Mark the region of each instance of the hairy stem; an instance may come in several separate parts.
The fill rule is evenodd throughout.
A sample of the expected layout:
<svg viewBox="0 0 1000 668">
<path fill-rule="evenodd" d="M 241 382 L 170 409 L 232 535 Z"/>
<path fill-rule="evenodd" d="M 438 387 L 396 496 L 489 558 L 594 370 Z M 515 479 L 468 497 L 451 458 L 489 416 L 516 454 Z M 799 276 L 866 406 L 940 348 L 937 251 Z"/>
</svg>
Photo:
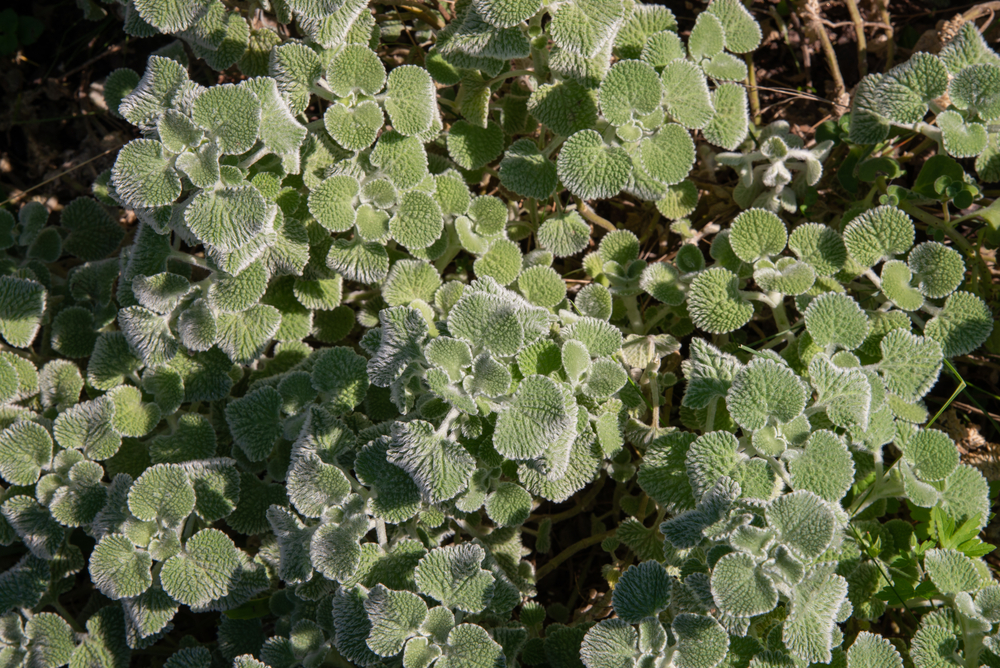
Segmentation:
<svg viewBox="0 0 1000 668">
<path fill-rule="evenodd" d="M 743 55 L 747 70 L 747 84 L 749 95 L 749 100 L 752 120 L 754 125 L 759 126 L 762 122 L 759 92 L 758 93 L 756 74 L 753 62 L 752 53 L 747 53 Z"/>
<path fill-rule="evenodd" d="M 599 215 L 584 202 L 580 199 L 576 198 L 579 213 L 587 220 L 611 232 L 616 231 L 617 228 L 609 221 Z"/>
<path fill-rule="evenodd" d="M 867 45 L 864 28 L 864 22 L 859 11 L 856 0 L 846 0 L 846 4 L 855 30 L 856 35 L 858 58 L 858 68 L 859 74 L 862 78 L 867 75 Z"/>
<path fill-rule="evenodd" d="M 587 548 L 600 543 L 606 539 L 615 535 L 617 528 L 614 528 L 599 534 L 593 535 L 579 541 L 568 547 L 551 560 L 549 561 L 538 570 L 535 579 L 536 583 L 540 581 L 545 577 L 550 574 L 564 562 L 577 553 Z"/>
</svg>

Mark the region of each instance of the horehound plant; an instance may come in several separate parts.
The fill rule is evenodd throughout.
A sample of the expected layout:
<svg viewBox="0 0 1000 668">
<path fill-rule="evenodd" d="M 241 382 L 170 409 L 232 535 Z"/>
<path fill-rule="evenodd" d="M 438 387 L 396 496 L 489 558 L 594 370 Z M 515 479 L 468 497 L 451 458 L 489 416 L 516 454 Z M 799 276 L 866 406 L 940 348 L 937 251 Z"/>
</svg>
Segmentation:
<svg viewBox="0 0 1000 668">
<path fill-rule="evenodd" d="M 1000 591 L 982 558 L 993 549 L 976 538 L 990 518 L 989 487 L 933 422 L 925 402 L 947 360 L 973 351 L 990 336 L 993 318 L 966 273 L 978 256 L 951 233 L 920 241 L 910 215 L 934 229 L 919 201 L 882 185 L 838 221 L 783 220 L 820 176 L 828 145 L 805 148 L 781 123 L 751 134 L 743 81 L 761 29 L 738 0 L 712 0 L 684 41 L 669 8 L 619 0 L 458 2 L 447 15 L 415 1 L 405 23 L 352 0 L 286 0 L 252 4 L 141 0 L 119 4 L 129 35 L 173 34 L 179 39 L 150 56 L 144 74 L 118 69 L 105 83 L 108 106 L 138 128 L 93 192 L 63 207 L 56 226 L 40 203 L 0 214 L 0 239 L 8 253 L 0 280 L 0 541 L 12 563 L 0 576 L 0 664 L 31 668 L 404 666 L 408 668 L 627 667 L 1000 666 Z M 683 244 L 670 262 L 654 260 L 635 233 L 617 228 L 591 244 L 592 228 L 610 227 L 593 202 L 627 195 L 669 219 L 682 219 L 697 206 L 695 138 L 725 151 L 717 160 L 739 169 L 738 214 L 713 237 L 707 258 L 696 243 Z M 610 606 L 555 604 L 549 578 L 582 550 L 601 544 Z M 429 44 L 404 62 L 386 57 L 379 42 L 405 30 Z M 976 187 L 952 170 L 947 182 L 914 189 L 956 204 Z M 203 86 L 190 76 L 190 54 L 217 70 L 239 67 L 231 83 Z M 579 256 L 587 284 L 571 293 L 561 272 Z M 126 235 L 115 216 L 121 206 L 139 221 Z M 673 390 L 681 396 L 678 425 L 669 423 Z M 747 337 L 749 324 L 773 336 Z"/>
</svg>

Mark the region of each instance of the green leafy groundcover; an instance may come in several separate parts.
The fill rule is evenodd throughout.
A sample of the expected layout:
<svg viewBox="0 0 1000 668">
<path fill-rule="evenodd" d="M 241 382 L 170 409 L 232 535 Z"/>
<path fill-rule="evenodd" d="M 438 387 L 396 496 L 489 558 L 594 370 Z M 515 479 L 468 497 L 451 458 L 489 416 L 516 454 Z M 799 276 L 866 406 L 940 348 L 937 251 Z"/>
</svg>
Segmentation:
<svg viewBox="0 0 1000 668">
<path fill-rule="evenodd" d="M 683 41 L 670 9 L 626 0 L 462 0 L 446 23 L 424 9 L 410 25 L 377 22 L 364 0 L 287 0 L 259 4 L 282 33 L 221 2 L 132 0 L 107 7 L 84 1 L 87 13 L 121 12 L 129 35 L 172 34 L 178 39 L 150 55 L 145 72 L 116 70 L 104 85 L 109 109 L 137 128 L 89 196 L 68 203 L 54 225 L 41 203 L 1 212 L 0 350 L 0 542 L 17 561 L 0 575 L 0 666 L 35 668 L 376 666 L 494 668 L 508 665 L 603 668 L 1000 666 L 1000 590 L 982 558 L 993 548 L 976 537 L 991 517 L 987 481 L 929 421 L 925 401 L 948 359 L 973 352 L 991 335 L 993 318 L 965 271 L 983 261 L 971 243 L 921 206 L 973 207 L 983 189 L 950 157 L 975 157 L 979 179 L 997 180 L 997 148 L 984 124 L 1000 117 L 1000 59 L 968 25 L 938 57 L 922 53 L 887 73 L 866 78 L 837 136 L 808 147 L 782 123 L 752 128 L 742 82 L 762 31 L 738 0 L 713 0 Z M 535 602 L 547 575 L 575 551 L 602 543 L 614 615 L 599 621 Z M 618 229 L 593 238 L 591 200 L 626 196 L 669 219 L 685 241 L 671 261 L 649 262 L 635 234 Z M 695 140 L 740 174 L 733 200 L 744 210 L 713 236 L 707 258 L 685 217 L 697 206 Z M 860 197 L 841 217 L 814 223 L 800 215 L 836 142 L 849 142 L 859 169 L 841 178 Z M 549 555 L 554 516 L 535 512 L 543 502 L 586 504 L 605 483 L 614 487 L 614 515 L 560 555 Z M 894 161 L 875 155 L 905 132 L 925 134 L 941 147 L 912 190 L 886 184 Z M 434 45 L 408 65 L 380 58 L 379 37 L 403 29 Z M 182 605 L 218 633 L 206 644 L 173 630 Z M 208 88 L 190 77 L 192 57 L 241 75 Z M 587 284 L 569 295 L 563 272 L 569 257 L 580 258 Z M 676 383 L 679 424 L 660 408 Z M 131 209 L 140 222 L 125 235 L 119 210 Z M 499 179 L 502 197 L 482 194 L 483 178 Z M 662 368 L 680 350 L 682 380 Z"/>
</svg>

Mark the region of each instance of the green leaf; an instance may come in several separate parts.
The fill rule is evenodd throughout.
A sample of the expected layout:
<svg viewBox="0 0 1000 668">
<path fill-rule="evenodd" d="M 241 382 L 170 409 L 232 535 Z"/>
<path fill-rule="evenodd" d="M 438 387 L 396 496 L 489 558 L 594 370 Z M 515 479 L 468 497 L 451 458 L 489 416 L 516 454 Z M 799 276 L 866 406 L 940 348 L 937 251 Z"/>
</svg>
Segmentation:
<svg viewBox="0 0 1000 668">
<path fill-rule="evenodd" d="M 322 75 L 322 65 L 316 52 L 304 44 L 297 42 L 289 42 L 275 47 L 271 50 L 268 70 L 268 74 L 277 81 L 279 91 L 288 103 L 292 113 L 297 114 L 303 112 L 309 103 L 312 87 Z"/>
<path fill-rule="evenodd" d="M 379 584 L 369 591 L 367 600 L 364 601 L 364 607 L 372 626 L 367 642 L 369 648 L 380 656 L 390 657 L 400 653 L 408 639 L 418 635 L 428 611 L 426 603 L 416 594 L 406 591 L 394 591 Z"/>
<path fill-rule="evenodd" d="M 592 130 L 583 130 L 576 133 L 567 140 L 561 149 L 557 165 L 559 177 L 567 188 L 575 195 L 584 199 L 606 199 L 616 196 L 627 183 L 632 170 L 632 165 L 627 153 L 622 148 L 605 145 L 601 135 Z"/>
<path fill-rule="evenodd" d="M 62 242 L 64 251 L 86 262 L 100 260 L 115 251 L 126 234 L 115 219 L 94 199 L 87 197 L 79 197 L 70 202 L 62 211 L 60 217 L 60 226 L 70 233 Z"/>
<path fill-rule="evenodd" d="M 187 475 L 181 467 L 171 464 L 157 464 L 147 469 L 134 483 L 128 493 L 128 508 L 134 516 L 143 521 L 157 520 L 167 526 L 177 526 L 184 522 L 193 510 L 195 505 L 195 492 Z"/>
<path fill-rule="evenodd" d="M 270 341 L 277 333 L 282 320 L 282 315 L 275 307 L 259 304 L 239 314 L 220 314 L 218 318 L 218 346 L 234 363 L 247 364 L 261 355 Z"/>
<path fill-rule="evenodd" d="M 854 481 L 855 467 L 844 439 L 833 432 L 825 430 L 819 430 L 812 433 L 804 445 L 804 452 L 787 463 L 793 487 L 797 490 L 807 490 L 832 503 L 839 502 L 850 488 Z"/>
<path fill-rule="evenodd" d="M 389 231 L 393 238 L 408 248 L 415 249 L 426 248 L 432 244 L 440 237 L 444 227 L 441 208 L 433 197 L 423 192 L 417 191 L 409 191 L 403 194 L 399 205 L 394 216 L 389 220 Z"/>
<path fill-rule="evenodd" d="M 913 402 L 924 396 L 935 384 L 940 373 L 942 362 L 941 346 L 933 339 L 916 336 L 905 330 L 893 329 L 880 342 L 882 359 L 878 366 L 879 372 L 885 382 L 887 389 L 904 401 Z"/>
<path fill-rule="evenodd" d="M 280 418 L 281 396 L 274 388 L 265 386 L 231 402 L 226 408 L 226 419 L 235 444 L 240 447 L 250 461 L 262 461 L 270 453 L 282 432 Z"/>
<path fill-rule="evenodd" d="M 168 0 L 164 2 L 158 2 L 154 0 L 139 0 L 133 4 L 135 9 L 144 21 L 161 31 L 166 33 L 186 30 L 198 16 L 205 6 L 205 2 L 185 2 L 181 0 Z"/>
<path fill-rule="evenodd" d="M 788 422 L 801 413 L 807 400 L 806 392 L 790 368 L 771 359 L 757 357 L 736 374 L 727 397 L 727 406 L 734 420 L 746 429 L 755 431 L 769 424 Z"/>
<path fill-rule="evenodd" d="M 170 58 L 154 55 L 149 57 L 146 69 L 137 85 L 121 102 L 117 109 L 120 114 L 132 124 L 142 127 L 154 127 L 159 116 L 173 106 L 178 97 L 191 92 L 191 84 L 185 66 Z"/>
<path fill-rule="evenodd" d="M 587 631 L 580 649 L 580 657 L 587 668 L 630 668 L 635 665 L 636 648 L 638 635 L 632 626 L 623 619 L 607 619 L 601 621 Z"/>
<path fill-rule="evenodd" d="M 670 577 L 662 565 L 654 561 L 647 561 L 628 568 L 622 575 L 613 592 L 612 603 L 619 618 L 628 623 L 637 623 L 645 617 L 656 616 L 669 605 L 671 593 L 671 582 Z"/>
<path fill-rule="evenodd" d="M 948 110 L 938 114 L 935 120 L 942 132 L 942 139 L 945 150 L 949 155 L 959 158 L 967 158 L 979 156 L 986 147 L 988 142 L 987 131 L 983 124 L 974 122 L 966 122 L 960 113 L 952 110 Z"/>
<path fill-rule="evenodd" d="M 806 329 L 817 346 L 824 347 L 830 346 L 853 350 L 859 347 L 865 340 L 869 331 L 868 317 L 853 298 L 839 293 L 824 293 L 811 301 L 804 314 Z"/>
<path fill-rule="evenodd" d="M 105 397 L 96 400 L 80 403 L 61 413 L 54 422 L 53 432 L 58 443 L 65 449 L 80 449 L 91 459 L 99 461 L 110 458 L 117 452 L 121 445 L 121 436 L 112 428 L 113 404 Z M 0 444 L 4 440 L 0 435 Z"/>
<path fill-rule="evenodd" d="M 504 187 L 523 197 L 532 197 L 538 199 L 545 199 L 552 195 L 558 183 L 557 166 L 545 157 L 531 139 L 520 139 L 509 146 L 499 166 L 500 177 Z"/>
<path fill-rule="evenodd" d="M 836 519 L 832 511 L 821 498 L 812 492 L 803 490 L 784 495 L 771 502 L 766 511 L 767 522 L 777 531 L 779 541 L 803 559 L 816 559 L 830 546 L 838 529 Z"/>
<path fill-rule="evenodd" d="M 33 668 L 55 668 L 69 663 L 75 646 L 75 635 L 69 624 L 57 614 L 44 612 L 33 616 L 25 623 L 24 634 L 28 640 L 27 649 L 27 654 L 24 665 Z"/>
<path fill-rule="evenodd" d="M 167 560 L 164 564 L 160 575 L 164 590 L 180 603 L 191 606 L 203 606 L 228 594 L 236 573 L 240 566 L 239 551 L 225 533 L 215 529 L 203 529 L 190 538 L 186 543 L 183 551 Z"/>
<path fill-rule="evenodd" d="M 531 115 L 558 135 L 568 137 L 580 131 L 593 127 L 597 123 L 598 115 L 596 94 L 571 78 L 554 84 L 545 84 L 538 87 L 529 97 L 527 109 Z"/>
<path fill-rule="evenodd" d="M 726 658 L 730 643 L 730 637 L 718 621 L 709 616 L 686 613 L 680 613 L 672 620 L 671 629 L 677 641 L 674 663 L 678 668 L 715 668 Z"/>
<path fill-rule="evenodd" d="M 372 511 L 375 516 L 394 523 L 406 521 L 418 513 L 421 502 L 421 493 L 416 484 L 406 472 L 387 461 L 387 450 L 390 442 L 389 437 L 384 436 L 366 445 L 358 454 L 355 461 L 356 471 L 360 480 L 374 488 L 378 493 L 372 502 Z"/>
<path fill-rule="evenodd" d="M 990 337 L 993 327 L 991 311 L 985 302 L 974 294 L 962 290 L 949 295 L 941 311 L 924 326 L 924 335 L 940 343 L 944 356 L 953 357 L 969 354 L 981 345 Z"/>
<path fill-rule="evenodd" d="M 174 310 L 181 300 L 191 289 L 190 282 L 184 276 L 167 272 L 163 272 L 149 277 L 140 274 L 135 276 L 132 281 L 132 291 L 139 304 L 148 309 L 165 314 Z"/>
<path fill-rule="evenodd" d="M 754 208 L 740 213 L 731 225 L 730 244 L 735 254 L 744 262 L 753 263 L 762 258 L 768 258 L 779 254 L 784 250 L 788 237 L 785 226 L 778 216 L 767 210 Z"/>
<path fill-rule="evenodd" d="M 222 84 L 211 87 L 196 98 L 192 108 L 192 118 L 207 134 L 210 139 L 216 142 L 222 154 L 226 155 L 243 153 L 251 149 L 256 140 L 261 121 L 261 103 L 253 91 L 246 87 L 229 84 Z"/>
<path fill-rule="evenodd" d="M 864 212 L 854 218 L 848 225 L 844 232 L 844 241 L 852 257 L 864 267 L 870 267 L 884 260 L 894 259 L 896 255 L 906 253 L 912 247 L 914 239 L 914 226 L 908 215 L 900 209 L 885 205 Z"/>
<path fill-rule="evenodd" d="M 487 515 L 497 526 L 508 527 L 521 525 L 529 517 L 532 506 L 532 499 L 530 494 L 522 487 L 514 483 L 504 482 L 499 484 L 496 490 L 486 497 L 485 507 Z"/>
<path fill-rule="evenodd" d="M 288 104 L 281 97 L 277 83 L 273 78 L 259 77 L 243 81 L 240 85 L 250 89 L 257 97 L 261 105 L 261 119 L 258 136 L 265 149 L 281 158 L 283 167 L 290 172 L 297 173 L 300 168 L 300 149 L 307 134 L 306 128 L 299 123 L 292 114 Z"/>
<path fill-rule="evenodd" d="M 641 140 L 639 151 L 639 158 L 643 169 L 657 182 L 670 186 L 681 182 L 686 178 L 695 160 L 694 142 L 687 131 L 678 124 L 665 124 L 654 136 Z"/>
<path fill-rule="evenodd" d="M 206 458 L 200 461 L 186 463 L 184 466 L 195 490 L 196 498 L 195 512 L 205 521 L 212 522 L 228 516 L 236 509 L 240 494 L 240 476 L 234 461 L 225 458 L 211 459 Z"/>
<path fill-rule="evenodd" d="M 138 208 L 165 206 L 173 203 L 182 192 L 180 177 L 174 169 L 168 156 L 164 154 L 163 145 L 158 141 L 147 139 L 135 139 L 120 150 L 112 171 L 112 179 L 117 194 L 130 206 Z"/>
<path fill-rule="evenodd" d="M 385 69 L 375 52 L 362 44 L 348 44 L 327 64 L 327 78 L 334 93 L 339 97 L 347 97 L 355 92 L 369 96 L 376 94 L 381 90 L 386 80 Z"/>
<path fill-rule="evenodd" d="M 601 110 L 609 122 L 616 126 L 625 125 L 640 117 L 648 115 L 659 107 L 663 93 L 663 89 L 656 71 L 646 63 L 636 60 L 621 60 L 611 67 L 601 84 L 599 92 Z"/>
<path fill-rule="evenodd" d="M 382 133 L 370 157 L 371 164 L 380 169 L 396 188 L 408 190 L 420 183 L 428 174 L 427 156 L 420 140 L 415 137 L 407 137 L 394 130 Z"/>
<path fill-rule="evenodd" d="M 712 92 L 710 103 L 714 111 L 708 123 L 703 128 L 703 135 L 710 143 L 728 150 L 735 150 L 746 138 L 749 131 L 749 118 L 747 92 L 741 84 L 731 83 L 722 83 Z M 701 104 L 700 95 L 695 99 Z"/>
<path fill-rule="evenodd" d="M 922 480 L 931 482 L 945 480 L 955 469 L 959 463 L 959 451 L 952 439 L 944 432 L 932 429 L 921 429 L 907 439 L 906 444 L 900 444 L 905 461 L 912 466 L 915 473 Z"/>
<path fill-rule="evenodd" d="M 450 631 L 447 641 L 447 652 L 435 665 L 441 668 L 502 668 L 506 665 L 503 648 L 490 637 L 485 629 L 480 626 L 466 623 L 458 625 Z"/>
<path fill-rule="evenodd" d="M 53 442 L 45 428 L 33 422 L 21 421 L 13 424 L 0 432 L 0 474 L 7 483 L 14 485 L 31 485 L 38 481 L 42 470 L 52 467 Z"/>
<path fill-rule="evenodd" d="M 974 561 L 957 550 L 951 549 L 932 549 L 925 552 L 924 566 L 928 574 L 938 591 L 947 596 L 953 596 L 958 593 L 977 591 L 983 585 L 982 577 Z"/>
<path fill-rule="evenodd" d="M 678 123 L 689 129 L 705 129 L 715 112 L 705 76 L 697 65 L 684 60 L 673 60 L 665 66 L 660 76 L 664 91 L 663 101 L 668 112 Z"/>
<path fill-rule="evenodd" d="M 1000 64 L 995 63 L 976 63 L 963 68 L 952 78 L 948 86 L 948 91 L 952 104 L 959 109 L 967 112 L 969 117 L 978 117 L 986 122 L 1000 119 L 1000 94 L 996 91 L 1000 85 Z M 941 115 L 939 114 L 936 120 L 941 127 Z"/>
<path fill-rule="evenodd" d="M 753 315 L 753 306 L 741 296 L 738 285 L 738 277 L 726 268 L 714 267 L 698 273 L 690 284 L 688 294 L 688 308 L 690 315 L 696 326 L 703 330 L 714 334 L 735 331 L 747 323 Z"/>
<path fill-rule="evenodd" d="M 788 616 L 783 628 L 782 639 L 792 654 L 805 661 L 830 663 L 832 659 L 831 647 L 836 644 L 835 636 L 839 634 L 836 623 L 848 590 L 847 580 L 833 573 L 834 564 L 819 564 L 811 569 L 795 588 Z"/>
<path fill-rule="evenodd" d="M 154 367 L 168 363 L 177 353 L 179 347 L 178 342 L 172 335 L 166 318 L 141 306 L 133 306 L 118 311 L 118 323 L 133 354 L 147 366 Z"/>
<path fill-rule="evenodd" d="M 267 204 L 258 190 L 251 185 L 235 187 L 230 186 L 214 191 L 204 191 L 198 194 L 185 211 L 185 222 L 192 232 L 202 241 L 213 246 L 221 251 L 230 252 L 237 250 L 246 244 L 263 230 L 269 216 Z"/>
<path fill-rule="evenodd" d="M 494 579 L 490 572 L 480 567 L 487 555 L 484 549 L 478 545 L 470 543 L 435 548 L 424 556 L 417 565 L 414 576 L 419 592 L 439 601 L 443 606 L 471 613 L 481 612 L 489 603 L 494 593 Z"/>
<path fill-rule="evenodd" d="M 338 103 L 329 106 L 324 115 L 324 123 L 327 130 L 336 142 L 349 151 L 358 151 L 366 149 L 374 143 L 385 122 L 382 110 L 373 100 L 363 100 L 356 107 L 350 108 Z"/>
<path fill-rule="evenodd" d="M 435 431 L 433 425 L 424 421 L 417 420 L 407 423 L 395 423 L 392 427 L 391 443 L 388 452 L 388 460 L 408 473 L 418 485 L 424 497 L 432 503 L 438 503 L 453 498 L 467 488 L 469 479 L 476 468 L 475 460 L 460 444 Z"/>
<path fill-rule="evenodd" d="M 903 668 L 903 661 L 897 650 L 889 641 L 882 637 L 863 630 L 856 638 L 847 653 L 847 668 L 867 668 L 871 666 L 881 666 L 885 668 Z"/>
<path fill-rule="evenodd" d="M 831 276 L 842 269 L 847 259 L 847 250 L 842 238 L 834 229 L 818 223 L 806 223 L 797 227 L 788 238 L 788 246 L 798 258 L 812 267 L 818 276 Z"/>
<path fill-rule="evenodd" d="M 707 11 L 720 20 L 725 32 L 725 48 L 734 53 L 742 54 L 752 52 L 760 45 L 762 38 L 762 33 L 759 26 L 745 6 L 737 0 L 713 0 L 710 4 Z"/>
<path fill-rule="evenodd" d="M 752 556 L 741 551 L 725 555 L 716 563 L 711 576 L 711 587 L 714 600 L 721 611 L 739 617 L 750 617 L 770 612 L 778 602 L 778 593 L 769 577 L 758 568 Z"/>
<path fill-rule="evenodd" d="M 622 0 L 576 0 L 576 2 L 559 6 L 554 12 L 548 30 L 557 46 L 570 52 L 588 58 L 593 58 L 612 39 L 624 20 L 626 12 Z"/>
<path fill-rule="evenodd" d="M 321 225 L 332 232 L 342 232 L 350 229 L 355 223 L 356 214 L 353 203 L 359 192 L 359 183 L 353 176 L 341 174 L 332 176 L 323 180 L 319 185 L 310 192 L 308 199 L 309 210 Z"/>
<path fill-rule="evenodd" d="M 586 248 L 590 238 L 590 229 L 577 212 L 572 211 L 547 217 L 536 234 L 540 246 L 551 251 L 557 257 L 567 257 L 575 254 Z"/>
<path fill-rule="evenodd" d="M 501 455 L 513 459 L 532 459 L 541 455 L 549 444 L 572 425 L 561 390 L 554 381 L 544 376 L 532 375 L 522 380 L 507 410 L 499 415 L 494 436 L 494 446 Z"/>
<path fill-rule="evenodd" d="M 813 407 L 824 407 L 828 418 L 837 426 L 845 428 L 857 427 L 862 430 L 868 429 L 873 393 L 867 376 L 861 370 L 851 368 L 847 369 L 838 367 L 823 354 L 817 354 L 809 364 L 810 382 L 818 394 Z"/>
<path fill-rule="evenodd" d="M 123 534 L 108 534 L 99 541 L 90 558 L 90 576 L 96 587 L 105 595 L 114 600 L 138 596 L 148 589 L 152 582 L 151 568 L 152 558 L 148 552 L 137 549 Z"/>
<path fill-rule="evenodd" d="M 423 68 L 410 65 L 403 65 L 392 70 L 387 78 L 385 107 L 394 129 L 403 135 L 412 136 L 426 132 L 431 128 L 437 112 L 435 107 L 436 89 L 430 76 Z"/>
<path fill-rule="evenodd" d="M 139 389 L 131 386 L 119 386 L 110 391 L 106 396 L 111 403 L 113 408 L 111 426 L 114 431 L 122 436 L 135 437 L 144 436 L 152 431 L 161 420 L 161 412 L 157 404 L 147 404 L 142 401 L 142 394 Z"/>
<path fill-rule="evenodd" d="M 103 668 L 128 668 L 131 652 L 126 639 L 125 619 L 120 606 L 114 605 L 102 608 L 87 620 L 86 627 L 88 632 L 82 643 L 75 648 L 69 663 L 70 668 L 89 668 L 94 665 Z"/>
<path fill-rule="evenodd" d="M 11 345 L 18 348 L 28 347 L 33 341 L 41 323 L 41 318 L 46 306 L 46 291 L 42 285 L 36 281 L 8 276 L 0 276 L 0 334 Z"/>
<path fill-rule="evenodd" d="M 492 277 L 499 285 L 506 286 L 516 280 L 521 271 L 522 265 L 522 258 L 519 246 L 508 239 L 499 239 L 491 244 L 484 255 L 475 261 L 474 268 L 477 277 Z"/>
<path fill-rule="evenodd" d="M 504 143 L 503 132 L 499 125 L 491 121 L 484 128 L 476 126 L 464 120 L 459 120 L 452 125 L 447 136 L 447 146 L 450 157 L 460 166 L 465 169 L 472 170 L 480 168 L 493 160 L 502 153 Z"/>
</svg>

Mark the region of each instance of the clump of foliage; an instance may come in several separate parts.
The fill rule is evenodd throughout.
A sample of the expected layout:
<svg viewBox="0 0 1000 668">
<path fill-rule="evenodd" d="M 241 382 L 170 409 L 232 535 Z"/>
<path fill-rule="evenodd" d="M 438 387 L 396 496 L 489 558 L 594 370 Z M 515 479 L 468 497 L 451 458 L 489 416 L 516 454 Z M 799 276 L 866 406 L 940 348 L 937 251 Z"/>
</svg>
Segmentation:
<svg viewBox="0 0 1000 668">
<path fill-rule="evenodd" d="M 974 666 L 1000 664 L 1000 591 L 983 559 L 993 548 L 976 538 L 990 518 L 989 485 L 931 418 L 925 402 L 949 358 L 970 354 L 991 337 L 992 314 L 966 274 L 983 262 L 975 247 L 920 206 L 931 198 L 947 207 L 981 194 L 955 161 L 930 167 L 948 174 L 890 190 L 883 178 L 845 215 L 821 223 L 781 218 L 805 209 L 835 140 L 808 147 L 781 122 L 758 131 L 747 119 L 746 59 L 762 40 L 758 24 L 738 0 L 713 0 L 683 41 L 668 8 L 623 0 L 461 1 L 446 25 L 421 5 L 410 25 L 433 44 L 416 63 L 386 59 L 379 46 L 394 24 L 379 26 L 365 2 L 291 0 L 255 5 L 280 32 L 223 3 L 133 1 L 121 5 L 129 35 L 173 34 L 179 39 L 150 56 L 144 73 L 117 69 L 105 84 L 108 107 L 138 129 L 93 191 L 62 208 L 56 225 L 38 202 L 0 215 L 0 243 L 7 252 L 0 275 L 0 542 L 16 560 L 0 576 L 0 659 L 27 668 L 386 666 L 457 668 L 584 665 L 588 668 L 764 666 Z M 708 259 L 696 243 L 684 243 L 670 261 L 652 261 L 635 233 L 617 228 L 593 240 L 591 225 L 608 226 L 587 202 L 628 195 L 684 232 L 697 201 L 695 136 L 724 151 L 715 158 L 739 171 L 738 214 L 712 238 Z M 576 551 L 601 544 L 613 618 L 552 603 L 545 579 Z M 965 31 L 940 57 L 956 105 L 992 52 Z M 610 512 L 590 519 L 590 533 L 548 559 L 559 522 L 588 511 L 605 485 L 613 489 Z M 858 109 L 850 122 L 850 140 L 874 145 L 887 137 L 856 133 L 899 120 Z M 191 54 L 219 71 L 238 65 L 236 82 L 204 86 L 189 74 Z M 988 117 L 982 100 L 940 113 L 961 115 L 967 125 Z M 577 260 L 587 284 L 570 295 L 563 273 Z M 903 76 L 890 73 L 865 84 L 873 95 Z M 904 629 L 890 640 L 875 632 L 887 619 Z M 670 424 L 669 398 L 677 387 L 680 423 Z M 116 215 L 124 208 L 138 220 L 127 232 Z M 913 217 L 938 235 L 919 240 Z M 958 51 L 977 61 L 947 68 Z M 502 187 L 492 196 L 478 187 L 488 178 Z M 746 337 L 750 322 L 767 339 Z"/>
</svg>

